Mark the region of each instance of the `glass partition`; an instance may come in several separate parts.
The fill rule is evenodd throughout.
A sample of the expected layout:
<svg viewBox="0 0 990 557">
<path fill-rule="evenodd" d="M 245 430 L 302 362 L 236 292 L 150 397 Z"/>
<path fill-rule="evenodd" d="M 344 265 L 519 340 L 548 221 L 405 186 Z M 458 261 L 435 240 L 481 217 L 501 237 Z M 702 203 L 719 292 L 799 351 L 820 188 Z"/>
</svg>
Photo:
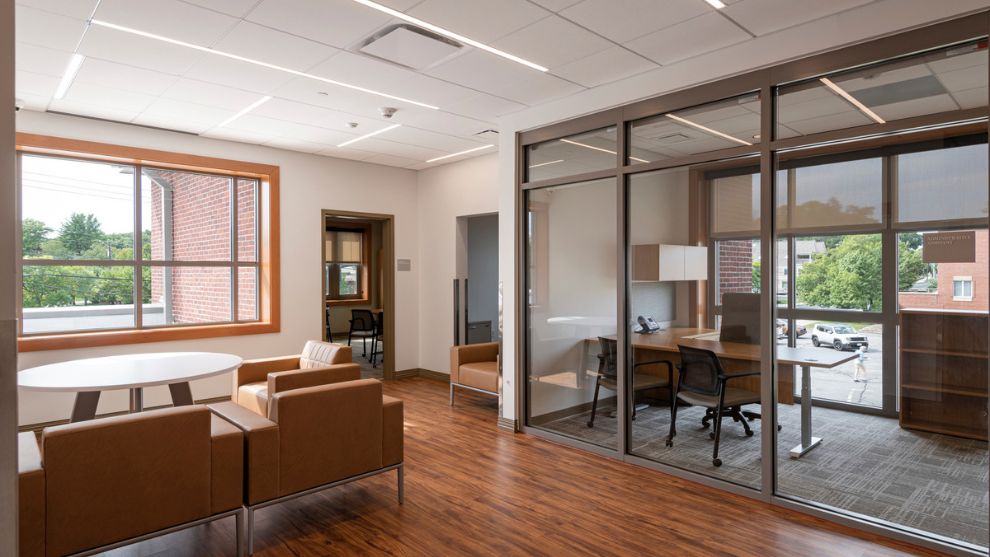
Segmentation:
<svg viewBox="0 0 990 557">
<path fill-rule="evenodd" d="M 612 449 L 617 448 L 617 397 L 618 383 L 616 351 L 617 248 L 616 186 L 614 178 L 603 180 L 526 191 L 526 225 L 528 333 L 527 368 L 528 425 Z"/>
<path fill-rule="evenodd" d="M 526 150 L 527 170 L 526 169 L 527 181 L 535 181 L 574 175 L 589 172 L 615 168 L 617 161 L 617 136 L 615 127 L 609 127 L 528 146 Z"/>
</svg>

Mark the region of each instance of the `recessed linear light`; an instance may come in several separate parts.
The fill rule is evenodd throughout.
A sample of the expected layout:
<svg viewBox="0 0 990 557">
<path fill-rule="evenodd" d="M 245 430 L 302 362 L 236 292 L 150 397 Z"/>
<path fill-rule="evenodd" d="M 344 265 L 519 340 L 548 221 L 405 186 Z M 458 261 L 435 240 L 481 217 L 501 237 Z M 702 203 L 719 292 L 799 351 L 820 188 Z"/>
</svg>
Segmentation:
<svg viewBox="0 0 990 557">
<path fill-rule="evenodd" d="M 62 99 L 67 93 L 83 63 L 86 58 L 82 55 L 77 53 L 72 55 L 54 94 L 54 98 L 58 100 Z"/>
<path fill-rule="evenodd" d="M 690 126 L 708 133 L 725 139 L 737 143 L 748 146 L 752 146 L 752 143 L 729 135 L 678 116 L 669 113 L 665 115 L 671 119 L 688 126 Z"/>
<path fill-rule="evenodd" d="M 431 163 L 462 155 L 471 153 L 487 149 L 494 146 L 490 144 L 459 152 L 450 154 L 435 158 L 425 161 L 427 163 Z"/>
<path fill-rule="evenodd" d="M 240 61 L 310 79 L 370 94 L 439 111 L 439 107 L 425 103 L 343 82 L 338 81 L 250 58 L 245 57 L 219 50 L 194 44 L 179 40 L 100 20 L 92 19 L 91 24 L 184 47 Z"/>
<path fill-rule="evenodd" d="M 217 127 L 222 127 L 226 126 L 265 103 L 269 101 L 274 97 L 270 96 L 264 96 L 240 111 L 220 123 Z"/>
<path fill-rule="evenodd" d="M 537 64 L 487 45 L 408 15 L 400 11 L 390 8 L 369 0 L 352 0 L 355 2 L 387 14 L 393 17 L 406 21 L 415 25 L 455 40 L 475 47 L 542 72 L 548 72 L 548 68 Z"/>
<path fill-rule="evenodd" d="M 823 77 L 819 80 L 834 92 L 843 98 L 877 123 L 885 125 L 886 121 L 861 102 L 839 86 L 827 78 Z"/>
<path fill-rule="evenodd" d="M 706 0 L 707 3 L 716 9 L 722 9 L 726 7 L 726 6 L 722 0 Z"/>
<path fill-rule="evenodd" d="M 555 160 L 536 164 L 532 165 L 529 166 L 530 169 L 559 163 L 564 162 L 564 159 L 557 159 L 559 160 Z"/>
<path fill-rule="evenodd" d="M 390 126 L 380 129 L 362 136 L 349 140 L 337 145 L 338 149 L 363 140 L 386 132 L 401 126 L 401 124 L 395 124 Z"/>
<path fill-rule="evenodd" d="M 560 139 L 561 142 L 567 143 L 573 145 L 578 146 L 589 149 L 607 153 L 614 155 L 617 155 L 617 152 L 615 151 L 582 143 L 567 139 Z M 642 163 L 648 163 L 652 161 L 650 161 L 635 157 L 629 156 L 630 160 Z"/>
</svg>

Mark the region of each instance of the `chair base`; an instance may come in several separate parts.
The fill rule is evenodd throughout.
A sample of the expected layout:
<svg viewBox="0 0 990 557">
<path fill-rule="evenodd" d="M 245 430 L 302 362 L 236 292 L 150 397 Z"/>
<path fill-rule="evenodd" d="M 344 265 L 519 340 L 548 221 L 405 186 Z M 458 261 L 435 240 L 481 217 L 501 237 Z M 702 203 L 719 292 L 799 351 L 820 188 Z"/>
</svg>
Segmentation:
<svg viewBox="0 0 990 557">
<path fill-rule="evenodd" d="M 258 510 L 319 492 L 362 479 L 394 470 L 397 470 L 397 489 L 398 501 L 400 505 L 404 503 L 404 462 L 399 463 L 318 486 L 312 488 L 245 507 L 247 519 L 247 555 L 252 555 L 254 548 L 254 513 Z"/>
<path fill-rule="evenodd" d="M 169 534 L 232 516 L 236 518 L 236 556 L 242 557 L 244 548 L 244 525 L 245 509 L 241 507 L 236 509 L 216 514 L 200 519 L 153 532 L 95 548 L 72 554 L 68 557 L 81 557 L 99 554 L 112 550 Z"/>
<path fill-rule="evenodd" d="M 452 407 L 454 403 L 454 395 L 455 387 L 472 391 L 493 396 L 499 396 L 499 392 L 490 391 L 457 383 L 454 382 L 450 382 L 450 394 L 449 403 Z"/>
</svg>

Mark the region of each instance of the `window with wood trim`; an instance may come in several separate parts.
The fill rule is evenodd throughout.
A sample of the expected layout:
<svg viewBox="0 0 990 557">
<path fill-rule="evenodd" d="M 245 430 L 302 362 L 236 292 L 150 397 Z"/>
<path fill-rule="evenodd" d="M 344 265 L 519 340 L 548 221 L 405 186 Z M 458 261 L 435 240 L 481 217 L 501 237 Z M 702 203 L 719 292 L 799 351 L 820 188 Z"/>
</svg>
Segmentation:
<svg viewBox="0 0 990 557">
<path fill-rule="evenodd" d="M 355 223 L 353 224 L 331 224 L 327 226 L 325 240 L 324 290 L 327 301 L 368 300 L 368 282 L 370 258 L 370 226 Z"/>
<path fill-rule="evenodd" d="M 24 351 L 268 332 L 278 331 L 277 224 L 277 167 L 20 134 L 18 152 L 21 234 L 20 349 Z"/>
</svg>

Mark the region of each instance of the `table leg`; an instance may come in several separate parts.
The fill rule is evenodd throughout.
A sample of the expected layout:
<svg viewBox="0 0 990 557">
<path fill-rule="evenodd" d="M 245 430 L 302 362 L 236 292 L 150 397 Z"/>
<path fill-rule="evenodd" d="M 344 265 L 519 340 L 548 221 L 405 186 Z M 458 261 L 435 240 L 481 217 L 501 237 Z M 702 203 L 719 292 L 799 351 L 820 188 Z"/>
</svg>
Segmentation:
<svg viewBox="0 0 990 557">
<path fill-rule="evenodd" d="M 811 370 L 810 366 L 802 366 L 801 405 L 801 443 L 790 450 L 789 454 L 791 458 L 799 458 L 820 444 L 822 438 L 812 437 L 812 419 Z"/>
<path fill-rule="evenodd" d="M 88 391 L 86 392 L 77 392 L 70 421 L 75 422 L 90 420 L 95 418 L 97 408 L 101 392 L 99 391 Z"/>
<path fill-rule="evenodd" d="M 169 384 L 169 388 L 174 406 L 193 405 L 193 400 L 190 386 L 188 382 L 177 383 Z"/>
<path fill-rule="evenodd" d="M 129 412 L 134 413 L 143 411 L 143 388 L 140 387 L 130 388 L 130 403 Z"/>
</svg>

